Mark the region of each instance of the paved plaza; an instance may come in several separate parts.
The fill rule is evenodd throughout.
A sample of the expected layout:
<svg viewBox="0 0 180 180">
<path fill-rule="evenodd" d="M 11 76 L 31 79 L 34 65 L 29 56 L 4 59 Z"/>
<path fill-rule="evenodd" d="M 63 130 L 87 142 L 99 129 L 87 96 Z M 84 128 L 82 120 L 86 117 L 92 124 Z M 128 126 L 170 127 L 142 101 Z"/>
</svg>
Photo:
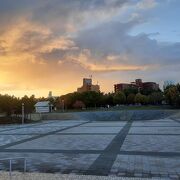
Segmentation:
<svg viewBox="0 0 180 180">
<path fill-rule="evenodd" d="M 99 121 L 77 120 L 58 120 L 44 121 L 40 123 L 21 125 L 14 125 L 0 126 L 0 159 L 6 158 L 25 157 L 27 158 L 27 172 L 41 172 L 90 175 L 116 176 L 129 177 L 160 177 L 164 179 L 180 179 L 180 121 L 176 119 L 167 118 L 151 120 L 133 120 L 133 118 L 126 121 Z M 19 160 L 14 160 L 13 165 L 13 170 L 22 170 L 24 164 Z M 8 163 L 4 161 L 0 161 L 0 170 L 8 170 Z"/>
</svg>

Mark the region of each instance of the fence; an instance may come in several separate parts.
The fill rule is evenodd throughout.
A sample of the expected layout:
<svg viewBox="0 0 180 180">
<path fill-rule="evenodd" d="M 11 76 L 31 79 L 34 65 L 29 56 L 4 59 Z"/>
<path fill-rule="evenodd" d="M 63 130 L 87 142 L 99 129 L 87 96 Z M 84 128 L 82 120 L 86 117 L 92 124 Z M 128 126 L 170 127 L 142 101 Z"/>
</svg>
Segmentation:
<svg viewBox="0 0 180 180">
<path fill-rule="evenodd" d="M 16 158 L 8 158 L 0 159 L 0 163 L 3 162 L 9 161 L 9 175 L 11 180 L 12 176 L 13 167 L 12 167 L 14 159 L 15 160 L 21 160 L 22 158 L 23 162 L 23 166 L 24 164 L 23 170 L 25 174 L 27 167 L 27 159 L 23 157 L 18 157 Z"/>
</svg>

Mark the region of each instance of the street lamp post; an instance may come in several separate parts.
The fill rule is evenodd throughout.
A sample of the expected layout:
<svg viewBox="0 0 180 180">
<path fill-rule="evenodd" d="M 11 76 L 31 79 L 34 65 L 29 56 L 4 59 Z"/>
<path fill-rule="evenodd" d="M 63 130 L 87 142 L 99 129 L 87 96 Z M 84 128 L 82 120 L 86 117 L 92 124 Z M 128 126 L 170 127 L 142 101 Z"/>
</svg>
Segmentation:
<svg viewBox="0 0 180 180">
<path fill-rule="evenodd" d="M 22 103 L 22 124 L 24 124 L 24 103 Z"/>
<path fill-rule="evenodd" d="M 64 100 L 62 100 L 62 109 L 64 113 L 65 105 Z"/>
<path fill-rule="evenodd" d="M 54 111 L 53 110 L 53 105 L 51 103 L 50 108 L 50 112 Z"/>
</svg>

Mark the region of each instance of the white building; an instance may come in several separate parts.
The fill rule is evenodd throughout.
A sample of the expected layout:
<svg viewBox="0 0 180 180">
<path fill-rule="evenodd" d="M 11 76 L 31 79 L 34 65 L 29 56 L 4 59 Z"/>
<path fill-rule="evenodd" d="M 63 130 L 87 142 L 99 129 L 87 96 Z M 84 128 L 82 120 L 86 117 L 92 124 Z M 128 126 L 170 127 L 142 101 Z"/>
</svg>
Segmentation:
<svg viewBox="0 0 180 180">
<path fill-rule="evenodd" d="M 52 111 L 52 104 L 48 101 L 40 101 L 41 102 L 37 102 L 35 105 L 35 111 L 38 113 L 47 113 Z"/>
</svg>

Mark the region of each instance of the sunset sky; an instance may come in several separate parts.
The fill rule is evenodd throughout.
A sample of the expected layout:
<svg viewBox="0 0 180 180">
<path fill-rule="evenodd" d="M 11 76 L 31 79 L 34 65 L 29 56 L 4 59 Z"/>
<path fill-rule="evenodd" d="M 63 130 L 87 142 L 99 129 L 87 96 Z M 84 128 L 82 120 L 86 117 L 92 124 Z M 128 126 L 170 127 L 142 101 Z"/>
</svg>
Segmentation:
<svg viewBox="0 0 180 180">
<path fill-rule="evenodd" d="M 30 0 L 0 0 L 0 94 L 7 94 L 19 96 L 35 94 L 36 97 L 43 96 L 47 96 L 49 91 L 52 91 L 54 95 L 60 95 L 75 91 L 78 87 L 82 85 L 82 78 L 92 75 L 94 83 L 98 81 L 103 92 L 109 92 L 113 91 L 113 84 L 116 83 L 134 81 L 135 78 L 141 78 L 145 81 L 155 81 L 161 84 L 167 80 L 180 81 L 180 0 Z"/>
</svg>

